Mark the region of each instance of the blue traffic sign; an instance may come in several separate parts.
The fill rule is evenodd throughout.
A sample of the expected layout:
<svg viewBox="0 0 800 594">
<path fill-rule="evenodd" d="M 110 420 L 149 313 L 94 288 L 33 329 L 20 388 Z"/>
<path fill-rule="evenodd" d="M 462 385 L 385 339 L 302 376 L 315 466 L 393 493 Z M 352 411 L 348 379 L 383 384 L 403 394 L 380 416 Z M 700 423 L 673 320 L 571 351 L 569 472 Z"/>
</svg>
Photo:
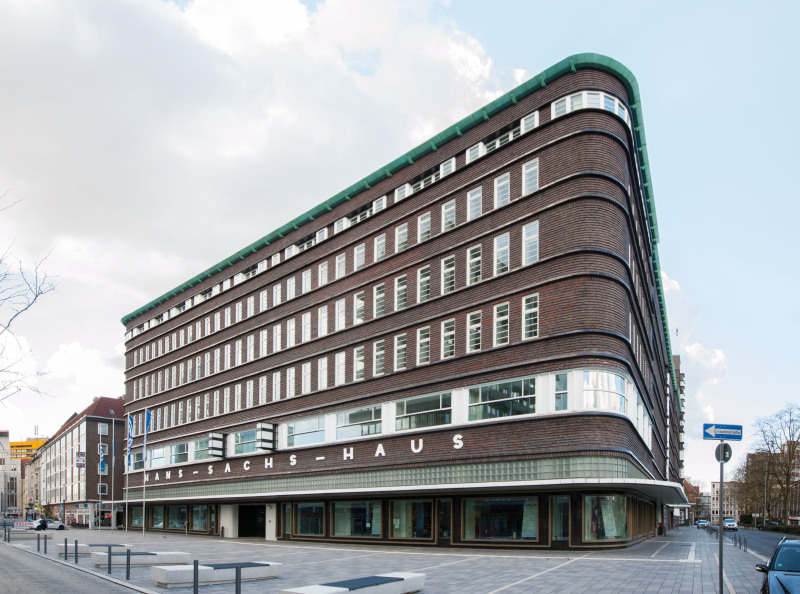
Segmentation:
<svg viewBox="0 0 800 594">
<path fill-rule="evenodd" d="M 705 424 L 703 424 L 703 439 L 712 440 L 717 440 L 742 441 L 742 425 Z"/>
</svg>

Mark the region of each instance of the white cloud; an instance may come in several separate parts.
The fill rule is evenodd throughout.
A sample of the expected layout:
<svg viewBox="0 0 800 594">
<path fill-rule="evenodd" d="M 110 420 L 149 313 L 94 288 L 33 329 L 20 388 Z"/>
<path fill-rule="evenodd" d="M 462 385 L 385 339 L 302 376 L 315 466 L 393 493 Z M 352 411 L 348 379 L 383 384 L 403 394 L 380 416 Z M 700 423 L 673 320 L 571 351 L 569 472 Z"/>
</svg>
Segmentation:
<svg viewBox="0 0 800 594">
<path fill-rule="evenodd" d="M 699 343 L 692 343 L 683 347 L 683 350 L 691 360 L 703 366 L 710 375 L 708 379 L 716 383 L 724 377 L 727 371 L 727 359 L 723 351 L 719 349 L 708 349 Z"/>
<path fill-rule="evenodd" d="M 93 349 L 87 349 L 79 343 L 74 342 L 66 344 L 62 344 L 47 362 L 47 372 L 52 380 L 66 380 L 61 382 L 64 395 L 80 397 L 86 406 L 94 396 L 116 397 L 122 394 L 122 379 L 118 366 L 110 360 L 109 355 Z M 119 385 L 119 391 L 115 393 L 107 393 L 108 386 Z"/>
<path fill-rule="evenodd" d="M 676 292 L 680 291 L 680 286 L 677 280 L 671 279 L 665 271 L 661 269 L 661 278 L 663 289 L 665 294 L 672 292 Z"/>
<path fill-rule="evenodd" d="M 512 71 L 513 78 L 515 85 L 519 85 L 528 80 L 530 77 L 528 70 L 519 68 L 514 68 Z"/>
</svg>

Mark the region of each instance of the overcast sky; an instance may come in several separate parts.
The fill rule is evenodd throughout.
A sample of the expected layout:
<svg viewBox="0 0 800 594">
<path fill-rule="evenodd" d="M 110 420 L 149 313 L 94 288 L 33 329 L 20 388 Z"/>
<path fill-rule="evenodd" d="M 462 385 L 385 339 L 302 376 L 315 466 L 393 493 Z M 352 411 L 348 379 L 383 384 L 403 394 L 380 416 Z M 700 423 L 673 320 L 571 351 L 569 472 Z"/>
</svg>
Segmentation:
<svg viewBox="0 0 800 594">
<path fill-rule="evenodd" d="M 639 81 L 660 233 L 660 249 L 674 353 L 682 356 L 687 392 L 686 474 L 706 487 L 720 475 L 712 442 L 700 439 L 703 422 L 745 425 L 745 443 L 734 445 L 734 464 L 752 442 L 752 421 L 800 398 L 791 370 L 797 363 L 800 307 L 796 240 L 800 198 L 796 181 L 798 124 L 792 97 L 800 97 L 796 72 L 798 2 L 586 2 L 387 0 L 199 0 L 179 3 L 153 0 L 0 0 L 0 195 L 19 204 L 0 213 L 0 250 L 13 244 L 13 256 L 28 266 L 47 255 L 46 270 L 57 278 L 57 288 L 16 323 L 16 342 L 5 347 L 20 354 L 24 368 L 46 373 L 38 383 L 42 396 L 28 391 L 0 403 L 0 429 L 10 429 L 13 440 L 54 433 L 71 413 L 85 408 L 93 397 L 123 394 L 123 334 L 122 317 L 350 185 L 506 91 L 571 54 L 588 51 L 610 55 L 630 68 Z"/>
</svg>

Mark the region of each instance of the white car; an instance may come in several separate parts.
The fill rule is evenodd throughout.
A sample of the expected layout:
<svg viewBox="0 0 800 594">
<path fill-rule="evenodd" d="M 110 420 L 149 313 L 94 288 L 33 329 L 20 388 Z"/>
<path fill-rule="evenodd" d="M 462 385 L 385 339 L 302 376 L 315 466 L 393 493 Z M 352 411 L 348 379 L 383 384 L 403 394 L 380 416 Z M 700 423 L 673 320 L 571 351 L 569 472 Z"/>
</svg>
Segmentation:
<svg viewBox="0 0 800 594">
<path fill-rule="evenodd" d="M 734 531 L 738 531 L 738 523 L 735 519 L 729 518 L 725 518 L 723 521 L 723 527 L 722 525 L 724 531 L 732 530 Z"/>
<path fill-rule="evenodd" d="M 30 522 L 28 529 L 33 530 L 42 530 L 46 529 L 55 530 L 65 530 L 66 528 L 64 524 L 55 520 L 47 519 L 46 521 L 46 525 L 42 525 L 42 520 L 35 520 Z"/>
</svg>

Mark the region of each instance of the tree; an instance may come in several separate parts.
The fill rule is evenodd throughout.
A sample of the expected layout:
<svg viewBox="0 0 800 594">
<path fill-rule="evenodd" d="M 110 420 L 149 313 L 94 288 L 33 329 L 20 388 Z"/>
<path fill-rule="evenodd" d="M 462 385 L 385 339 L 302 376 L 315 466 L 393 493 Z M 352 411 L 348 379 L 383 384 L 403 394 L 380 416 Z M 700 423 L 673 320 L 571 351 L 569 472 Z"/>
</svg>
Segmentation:
<svg viewBox="0 0 800 594">
<path fill-rule="evenodd" d="M 769 478 L 780 497 L 780 505 L 785 525 L 789 524 L 790 499 L 793 489 L 797 488 L 800 482 L 800 406 L 790 402 L 783 409 L 768 417 L 759 418 L 754 425 L 758 435 L 759 441 L 758 446 L 761 451 L 765 453 L 766 471 Z"/>
<path fill-rule="evenodd" d="M 774 487 L 774 483 L 767 472 L 769 454 L 762 452 L 749 452 L 746 457 L 734 470 L 729 484 L 736 501 L 737 506 L 744 515 L 763 514 L 765 510 L 778 509 L 780 504 L 780 495 Z"/>
<path fill-rule="evenodd" d="M 38 374 L 30 371 L 23 365 L 20 345 L 13 333 L 12 326 L 19 317 L 32 308 L 41 297 L 55 289 L 53 281 L 44 268 L 47 257 L 34 263 L 33 267 L 26 269 L 21 262 L 13 256 L 12 242 L 3 248 L 0 254 L 0 402 L 18 393 L 24 388 L 37 390 L 32 381 Z M 0 196 L 0 213 L 17 204 L 20 200 L 1 206 L 8 195 L 7 191 Z"/>
</svg>

